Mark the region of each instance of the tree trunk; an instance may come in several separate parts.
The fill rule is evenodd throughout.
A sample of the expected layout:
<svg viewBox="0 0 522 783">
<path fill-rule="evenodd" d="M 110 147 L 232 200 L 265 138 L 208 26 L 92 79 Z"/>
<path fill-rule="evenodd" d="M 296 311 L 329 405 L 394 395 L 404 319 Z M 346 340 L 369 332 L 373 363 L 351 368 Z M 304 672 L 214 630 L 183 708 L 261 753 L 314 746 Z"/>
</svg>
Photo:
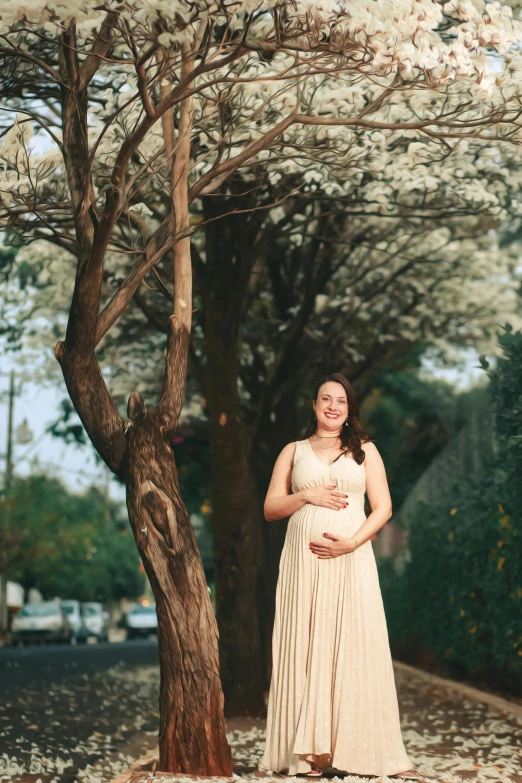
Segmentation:
<svg viewBox="0 0 522 783">
<path fill-rule="evenodd" d="M 252 472 L 256 476 L 259 496 L 264 497 L 268 488 L 275 461 L 285 445 L 301 437 L 299 430 L 299 414 L 296 403 L 298 395 L 295 388 L 290 388 L 273 407 L 273 417 L 262 422 L 257 439 L 253 442 L 250 462 Z M 288 519 L 272 522 L 264 521 L 262 529 L 263 534 L 264 570 L 263 592 L 261 602 L 263 617 L 262 645 L 264 665 L 265 688 L 269 687 L 272 670 L 272 637 L 275 614 L 275 598 L 279 569 L 279 563 L 285 539 Z"/>
<path fill-rule="evenodd" d="M 205 217 L 208 221 L 205 231 L 205 262 L 200 262 L 199 282 L 203 299 L 206 364 L 206 395 L 209 412 L 212 514 L 218 627 L 220 631 L 220 668 L 227 716 L 242 715 L 266 715 L 260 623 L 262 618 L 258 610 L 262 593 L 262 512 L 255 479 L 249 464 L 250 441 L 242 415 L 238 385 L 239 373 L 238 355 L 239 327 L 255 255 L 252 251 L 252 243 L 259 217 L 254 213 L 246 220 L 226 213 L 237 207 L 237 199 L 231 205 L 226 198 L 209 198 L 204 201 Z"/>
<path fill-rule="evenodd" d="M 0 636 L 8 632 L 8 617 L 7 594 L 7 577 L 5 573 L 0 573 Z"/>
<path fill-rule="evenodd" d="M 180 44 L 182 82 L 186 81 L 187 92 L 178 107 L 178 131 L 175 135 L 173 109 L 164 109 L 165 145 L 171 170 L 172 215 L 165 224 L 167 235 L 163 241 L 173 243 L 174 272 L 173 311 L 169 321 L 164 380 L 159 404 L 149 412 L 136 392 L 129 397 L 128 420 L 125 426 L 108 391 L 96 359 L 95 346 L 128 305 L 136 279 L 121 286 L 111 300 L 110 315 L 99 320 L 104 257 L 119 215 L 128 163 L 149 128 L 159 119 L 147 93 L 146 117 L 123 142 L 116 159 L 101 216 L 96 207 L 91 172 L 91 154 L 89 149 L 87 85 L 97 68 L 89 58 L 80 65 L 76 44 L 76 29 L 72 22 L 62 36 L 59 61 L 61 74 L 64 158 L 73 209 L 77 251 L 77 271 L 65 339 L 57 344 L 55 354 L 60 363 L 71 399 L 95 448 L 114 473 L 125 480 L 129 514 L 135 540 L 156 598 L 161 676 L 160 703 L 160 765 L 166 772 L 226 776 L 232 775 L 231 754 L 226 738 L 219 670 L 218 633 L 194 532 L 180 495 L 178 476 L 170 444 L 183 406 L 192 314 L 192 285 L 190 243 L 186 234 L 188 226 L 188 175 L 192 121 L 192 83 L 188 83 L 195 55 L 187 38 Z M 110 45 L 112 20 L 109 14 L 98 48 L 101 58 Z M 158 250 L 150 237 L 145 243 L 147 264 Z M 148 267 L 142 263 L 135 267 L 143 277 Z M 200 27 L 199 44 L 205 27 L 205 21 Z"/>
<path fill-rule="evenodd" d="M 201 560 L 191 522 L 180 495 L 178 476 L 171 448 L 167 442 L 158 409 L 136 415 L 127 433 L 127 448 L 124 463 L 128 511 L 137 546 L 156 599 L 157 608 L 161 675 L 160 698 L 160 770 L 199 775 L 231 776 L 232 772 L 230 749 L 227 742 L 223 714 L 223 695 L 219 678 L 218 633 Z"/>
<path fill-rule="evenodd" d="M 220 631 L 220 664 L 226 715 L 265 715 L 263 666 L 260 639 L 260 622 L 257 610 L 261 593 L 262 543 L 261 531 L 262 519 L 256 485 L 250 469 L 248 441 L 242 417 L 237 382 L 237 350 L 234 339 L 229 342 L 219 329 L 223 322 L 219 311 L 210 306 L 206 307 L 207 394 L 210 424 L 210 446 L 212 481 L 212 512 L 216 589 L 217 620 Z"/>
<path fill-rule="evenodd" d="M 223 713 L 223 696 L 219 676 L 218 630 L 192 525 L 180 495 L 178 476 L 170 443 L 171 431 L 166 425 L 168 419 L 160 405 L 147 412 L 139 394 L 132 394 L 129 400 L 127 425 L 119 416 L 108 393 L 94 355 L 80 358 L 61 341 L 56 349 L 70 396 L 91 440 L 106 463 L 126 483 L 128 512 L 136 543 L 155 596 L 157 606 L 161 681 L 160 694 L 160 768 L 164 771 L 189 774 L 230 776 L 232 772 L 231 755 L 226 736 Z"/>
</svg>

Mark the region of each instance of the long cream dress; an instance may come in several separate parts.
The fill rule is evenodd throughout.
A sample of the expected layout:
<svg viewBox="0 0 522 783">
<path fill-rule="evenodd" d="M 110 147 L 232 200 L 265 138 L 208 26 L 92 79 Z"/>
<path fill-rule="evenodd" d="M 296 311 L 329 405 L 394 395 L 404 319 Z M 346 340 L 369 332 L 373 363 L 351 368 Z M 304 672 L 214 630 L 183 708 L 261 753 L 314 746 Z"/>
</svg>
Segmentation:
<svg viewBox="0 0 522 783">
<path fill-rule="evenodd" d="M 292 775 L 309 771 L 313 763 L 360 775 L 390 775 L 411 769 L 413 765 L 406 753 L 401 735 L 397 697 L 386 623 L 375 558 L 371 542 L 364 543 L 352 553 L 329 559 L 319 559 L 309 549 L 309 541 L 321 541 L 323 531 L 350 537 L 365 520 L 364 502 L 366 483 L 366 469 L 349 456 L 342 456 L 329 467 L 318 458 L 307 439 L 296 443 L 292 477 L 292 492 L 323 484 L 334 484 L 348 495 L 349 507 L 336 511 L 307 503 L 290 517 L 280 562 L 272 643 L 273 667 L 268 706 L 266 745 L 258 770 Z"/>
</svg>

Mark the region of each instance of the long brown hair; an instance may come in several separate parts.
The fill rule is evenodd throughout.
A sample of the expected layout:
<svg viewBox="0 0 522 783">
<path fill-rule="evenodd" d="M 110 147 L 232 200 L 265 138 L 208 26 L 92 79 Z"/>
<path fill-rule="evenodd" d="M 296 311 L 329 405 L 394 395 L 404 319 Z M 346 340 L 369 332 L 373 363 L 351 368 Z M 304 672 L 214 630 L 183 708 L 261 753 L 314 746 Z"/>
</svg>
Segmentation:
<svg viewBox="0 0 522 783">
<path fill-rule="evenodd" d="M 342 385 L 346 394 L 348 406 L 348 424 L 341 427 L 340 435 L 342 450 L 342 454 L 352 454 L 356 464 L 362 464 L 365 459 L 365 454 L 361 444 L 371 440 L 363 429 L 359 419 L 359 407 L 353 386 L 342 373 L 334 373 L 322 377 L 315 386 L 313 400 L 317 400 L 321 386 L 328 382 L 335 382 Z M 305 440 L 316 433 L 317 423 L 313 410 L 304 436 Z"/>
</svg>

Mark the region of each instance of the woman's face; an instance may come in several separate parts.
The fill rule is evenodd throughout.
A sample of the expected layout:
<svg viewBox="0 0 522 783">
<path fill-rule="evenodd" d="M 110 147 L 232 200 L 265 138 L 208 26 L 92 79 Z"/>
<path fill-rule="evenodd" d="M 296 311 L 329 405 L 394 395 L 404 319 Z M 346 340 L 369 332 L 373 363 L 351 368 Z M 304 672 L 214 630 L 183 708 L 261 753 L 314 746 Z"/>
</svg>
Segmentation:
<svg viewBox="0 0 522 783">
<path fill-rule="evenodd" d="M 318 393 L 317 400 L 313 402 L 313 406 L 316 416 L 318 425 L 324 430 L 329 430 L 334 433 L 339 432 L 348 416 L 348 403 L 344 387 L 339 383 L 331 381 L 321 385 Z"/>
</svg>

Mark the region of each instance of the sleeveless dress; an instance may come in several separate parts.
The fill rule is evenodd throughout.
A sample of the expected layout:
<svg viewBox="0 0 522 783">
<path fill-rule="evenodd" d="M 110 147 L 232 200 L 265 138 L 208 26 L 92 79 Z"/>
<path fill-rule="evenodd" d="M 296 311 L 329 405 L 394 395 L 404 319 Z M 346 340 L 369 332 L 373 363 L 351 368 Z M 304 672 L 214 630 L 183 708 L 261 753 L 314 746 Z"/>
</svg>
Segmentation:
<svg viewBox="0 0 522 783">
<path fill-rule="evenodd" d="M 342 456 L 329 467 L 317 457 L 307 439 L 296 443 L 292 475 L 292 492 L 323 484 L 334 484 L 349 496 L 347 508 L 336 511 L 307 503 L 290 517 L 280 561 L 272 642 L 273 664 L 267 715 L 266 745 L 258 770 L 266 772 L 282 772 L 292 775 L 308 772 L 314 763 L 359 775 L 390 775 L 411 769 L 413 765 L 406 753 L 401 735 L 398 704 L 387 629 L 374 552 L 370 540 L 351 553 L 330 559 L 319 559 L 309 549 L 309 541 L 321 541 L 323 532 L 348 536 L 353 535 L 365 520 L 364 502 L 366 485 L 366 469 L 349 456 Z"/>
</svg>

